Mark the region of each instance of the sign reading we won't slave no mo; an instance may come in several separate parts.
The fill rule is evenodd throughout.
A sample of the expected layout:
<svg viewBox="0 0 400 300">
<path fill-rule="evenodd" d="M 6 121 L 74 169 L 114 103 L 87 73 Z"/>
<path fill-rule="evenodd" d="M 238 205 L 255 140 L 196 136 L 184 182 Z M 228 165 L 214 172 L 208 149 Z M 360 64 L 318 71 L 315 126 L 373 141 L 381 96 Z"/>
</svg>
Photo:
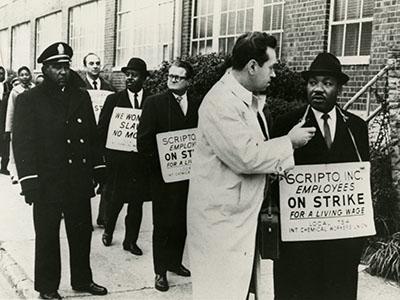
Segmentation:
<svg viewBox="0 0 400 300">
<path fill-rule="evenodd" d="M 187 129 L 168 132 L 160 133 L 156 135 L 159 157 L 163 180 L 167 183 L 185 180 L 189 180 L 193 154 L 195 150 L 197 128 L 193 128 L 191 129 Z"/>
<path fill-rule="evenodd" d="M 280 178 L 279 186 L 280 194 L 281 231 L 283 241 L 302 241 L 338 239 L 374 235 L 375 231 L 370 183 L 370 162 L 355 162 L 353 163 L 346 163 L 297 166 Z"/>
<path fill-rule="evenodd" d="M 114 150 L 124 151 L 129 152 L 137 152 L 137 131 L 140 117 L 142 110 L 138 109 L 131 108 L 115 107 L 113 111 L 109 125 L 106 144 L 106 148 Z"/>
</svg>

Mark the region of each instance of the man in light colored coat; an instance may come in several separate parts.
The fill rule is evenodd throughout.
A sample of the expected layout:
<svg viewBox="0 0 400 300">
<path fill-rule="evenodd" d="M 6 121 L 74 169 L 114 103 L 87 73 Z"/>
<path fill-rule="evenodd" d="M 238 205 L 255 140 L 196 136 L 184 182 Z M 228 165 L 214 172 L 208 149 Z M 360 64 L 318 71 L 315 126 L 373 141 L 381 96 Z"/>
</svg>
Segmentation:
<svg viewBox="0 0 400 300">
<path fill-rule="evenodd" d="M 262 32 L 245 33 L 238 38 L 232 53 L 232 67 L 213 87 L 205 97 L 199 111 L 198 140 L 191 172 L 187 213 L 189 259 L 192 271 L 193 293 L 194 299 L 244 299 L 248 296 L 253 266 L 259 261 L 255 248 L 257 221 L 263 200 L 266 173 L 280 173 L 294 166 L 293 150 L 306 144 L 314 136 L 315 128 L 302 128 L 303 123 L 296 124 L 286 136 L 268 140 L 268 127 L 262 111 L 266 99 L 252 94 L 265 90 L 274 74 L 273 66 L 277 62 L 275 50 L 276 39 Z"/>
</svg>

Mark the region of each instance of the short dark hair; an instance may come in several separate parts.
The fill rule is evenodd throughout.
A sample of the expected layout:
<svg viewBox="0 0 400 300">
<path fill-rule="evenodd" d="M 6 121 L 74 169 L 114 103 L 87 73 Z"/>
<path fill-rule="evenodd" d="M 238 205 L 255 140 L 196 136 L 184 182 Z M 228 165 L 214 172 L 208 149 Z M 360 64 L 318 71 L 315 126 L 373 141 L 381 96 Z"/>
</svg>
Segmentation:
<svg viewBox="0 0 400 300">
<path fill-rule="evenodd" d="M 19 68 L 17 72 L 17 73 L 19 76 L 21 71 L 22 72 L 24 70 L 26 70 L 30 75 L 31 73 L 30 69 L 26 66 L 23 66 Z"/>
<path fill-rule="evenodd" d="M 86 61 L 88 56 L 92 55 L 96 56 L 100 61 L 100 57 L 95 53 L 92 52 L 88 53 L 88 54 L 84 56 L 83 60 L 83 64 L 85 67 L 87 63 Z"/>
<path fill-rule="evenodd" d="M 193 77 L 193 72 L 194 74 L 193 68 L 189 62 L 182 60 L 176 60 L 170 65 L 178 67 L 183 68 L 186 70 L 186 79 L 189 79 Z"/>
<path fill-rule="evenodd" d="M 230 60 L 233 69 L 238 70 L 242 70 L 247 63 L 252 59 L 256 60 L 261 67 L 269 58 L 266 52 L 267 47 L 275 49 L 277 44 L 277 40 L 271 35 L 261 32 L 256 31 L 254 32 L 248 32 L 241 35 L 237 40 L 233 48 L 232 53 Z"/>
</svg>

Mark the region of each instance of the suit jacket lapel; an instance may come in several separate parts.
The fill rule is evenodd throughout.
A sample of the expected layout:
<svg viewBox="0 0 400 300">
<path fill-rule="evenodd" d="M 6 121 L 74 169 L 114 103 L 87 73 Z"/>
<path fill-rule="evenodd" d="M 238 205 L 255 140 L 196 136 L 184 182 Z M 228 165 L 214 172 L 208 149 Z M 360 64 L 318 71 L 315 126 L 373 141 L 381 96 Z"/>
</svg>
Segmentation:
<svg viewBox="0 0 400 300">
<path fill-rule="evenodd" d="M 185 115 L 183 113 L 181 108 L 179 104 L 175 98 L 171 91 L 168 91 L 168 95 L 170 103 L 171 108 L 171 112 L 177 117 L 182 118 L 180 119 L 185 118 Z"/>
<path fill-rule="evenodd" d="M 328 147 L 327 146 L 323 135 L 321 131 L 315 116 L 314 112 L 310 109 L 306 118 L 306 126 L 312 126 L 316 128 L 316 132 L 315 135 L 311 141 L 316 147 L 320 147 L 319 149 L 326 151 L 328 151 Z"/>
<path fill-rule="evenodd" d="M 131 104 L 129 97 L 128 92 L 126 89 L 122 91 L 117 102 L 117 105 L 118 107 L 133 108 L 132 103 Z"/>
</svg>

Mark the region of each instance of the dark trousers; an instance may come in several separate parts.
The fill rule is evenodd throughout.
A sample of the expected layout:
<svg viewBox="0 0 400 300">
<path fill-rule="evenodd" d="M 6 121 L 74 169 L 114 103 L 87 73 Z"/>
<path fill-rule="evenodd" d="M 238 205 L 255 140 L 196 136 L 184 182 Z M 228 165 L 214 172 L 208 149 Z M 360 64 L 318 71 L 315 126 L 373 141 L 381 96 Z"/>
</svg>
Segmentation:
<svg viewBox="0 0 400 300">
<path fill-rule="evenodd" d="M 90 246 L 91 242 L 92 228 L 90 199 L 82 199 L 69 203 L 34 203 L 33 208 L 34 225 L 36 234 L 35 255 L 35 289 L 39 292 L 50 292 L 58 290 L 61 276 L 60 240 L 59 235 L 61 216 L 63 213 L 69 247 L 70 258 L 71 286 L 77 287 L 89 284 L 92 280 L 92 274 L 90 264 Z"/>
<path fill-rule="evenodd" d="M 1 156 L 1 160 L 0 169 L 4 171 L 5 169 L 6 171 L 9 163 L 10 151 L 10 142 L 8 141 L 3 141 L 0 146 L 3 149 L 0 149 Z"/>
<path fill-rule="evenodd" d="M 106 194 L 105 185 L 102 185 L 98 187 L 98 194 L 100 191 L 100 199 L 98 211 L 97 222 L 99 224 L 105 224 L 106 222 Z"/>
<path fill-rule="evenodd" d="M 188 183 L 174 184 L 168 184 L 167 193 L 152 197 L 153 219 L 153 256 L 154 270 L 156 274 L 164 274 L 170 268 L 181 266 L 187 231 L 186 226 L 186 211 L 187 201 Z"/>
<path fill-rule="evenodd" d="M 282 243 L 279 260 L 274 262 L 274 287 L 276 300 L 357 300 L 358 267 L 365 239 L 361 238 L 355 238 L 353 239 L 347 239 L 326 241 L 304 242 L 286 242 Z"/>
<path fill-rule="evenodd" d="M 140 199 L 133 199 L 128 204 L 127 214 L 125 218 L 125 235 L 123 243 L 126 245 L 132 243 L 136 244 L 138 237 L 140 229 L 142 218 L 142 211 L 143 201 Z M 106 215 L 105 233 L 106 233 L 112 236 L 114 232 L 117 220 L 120 212 L 124 204 L 124 199 L 110 198 L 107 194 L 106 206 L 105 217 Z"/>
</svg>

